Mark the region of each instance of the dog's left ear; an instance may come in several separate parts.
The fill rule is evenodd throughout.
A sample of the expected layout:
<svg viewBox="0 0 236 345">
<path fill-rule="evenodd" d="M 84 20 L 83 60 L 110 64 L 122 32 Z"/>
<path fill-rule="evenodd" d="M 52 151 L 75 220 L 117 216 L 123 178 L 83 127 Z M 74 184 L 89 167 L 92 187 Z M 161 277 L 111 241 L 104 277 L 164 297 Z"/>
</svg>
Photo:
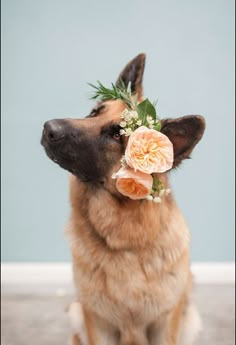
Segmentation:
<svg viewBox="0 0 236 345">
<path fill-rule="evenodd" d="M 193 115 L 189 116 L 185 116 L 177 119 L 168 119 L 162 120 L 162 127 L 161 132 L 167 136 L 173 144 L 174 150 L 174 161 L 173 168 L 177 167 L 183 159 L 189 158 L 192 151 L 195 146 L 201 139 L 205 129 L 205 121 L 203 117 L 199 115 Z"/>
<path fill-rule="evenodd" d="M 127 88 L 128 85 L 130 81 L 131 84 L 131 90 L 133 94 L 138 94 L 139 98 L 139 100 L 142 96 L 142 82 L 146 56 L 145 54 L 138 54 L 134 59 L 130 61 L 122 71 L 119 76 L 116 83 L 117 86 L 121 80 L 124 83 Z"/>
</svg>

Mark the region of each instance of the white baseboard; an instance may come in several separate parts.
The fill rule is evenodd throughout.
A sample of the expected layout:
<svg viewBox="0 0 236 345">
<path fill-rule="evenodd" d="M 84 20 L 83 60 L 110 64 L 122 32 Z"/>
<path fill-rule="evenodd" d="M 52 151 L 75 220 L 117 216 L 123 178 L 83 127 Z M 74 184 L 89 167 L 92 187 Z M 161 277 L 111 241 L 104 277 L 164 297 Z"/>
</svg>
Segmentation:
<svg viewBox="0 0 236 345">
<path fill-rule="evenodd" d="M 1 263 L 1 278 L 2 292 L 5 293 L 32 294 L 39 294 L 56 293 L 58 296 L 73 293 L 73 287 L 72 268 L 70 263 Z M 192 271 L 194 275 L 195 281 L 198 284 L 235 284 L 235 262 L 230 262 L 222 263 L 202 262 L 198 263 L 196 262 L 192 264 Z"/>
<path fill-rule="evenodd" d="M 69 294 L 73 292 L 73 288 L 72 265 L 68 262 L 53 263 L 1 263 L 1 286 L 3 294 L 17 294 L 24 295 L 29 294 L 33 295 L 37 294 L 41 295 L 54 294 L 61 296 Z"/>
<path fill-rule="evenodd" d="M 191 267 L 194 277 L 195 282 L 199 284 L 235 284 L 235 263 L 233 262 L 194 262 Z"/>
</svg>

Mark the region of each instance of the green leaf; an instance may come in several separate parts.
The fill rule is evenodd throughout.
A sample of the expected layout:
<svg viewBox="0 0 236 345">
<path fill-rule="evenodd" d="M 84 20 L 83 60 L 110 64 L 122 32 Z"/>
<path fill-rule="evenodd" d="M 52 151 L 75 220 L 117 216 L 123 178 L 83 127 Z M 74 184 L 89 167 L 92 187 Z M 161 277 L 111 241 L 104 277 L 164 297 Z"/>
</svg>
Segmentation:
<svg viewBox="0 0 236 345">
<path fill-rule="evenodd" d="M 150 102 L 148 98 L 138 104 L 137 109 L 138 114 L 140 119 L 145 120 L 148 114 L 150 116 L 155 120 L 156 120 L 156 112 L 155 108 L 151 102 Z"/>
<path fill-rule="evenodd" d="M 154 125 L 155 130 L 160 131 L 161 129 L 161 123 L 159 120 L 155 125 L 155 127 Z"/>
<path fill-rule="evenodd" d="M 135 112 L 136 110 L 137 112 L 138 100 L 138 95 L 137 93 L 134 97 L 133 102 Z"/>
</svg>

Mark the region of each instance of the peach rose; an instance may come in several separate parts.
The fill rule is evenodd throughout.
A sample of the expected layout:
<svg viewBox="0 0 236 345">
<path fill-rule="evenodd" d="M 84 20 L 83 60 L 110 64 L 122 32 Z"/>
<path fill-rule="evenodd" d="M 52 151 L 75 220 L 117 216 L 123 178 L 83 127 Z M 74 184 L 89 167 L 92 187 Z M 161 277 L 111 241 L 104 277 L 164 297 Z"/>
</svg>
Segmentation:
<svg viewBox="0 0 236 345">
<path fill-rule="evenodd" d="M 142 199 L 146 198 L 150 193 L 152 188 L 153 183 L 153 179 L 151 175 L 142 173 L 143 172 L 137 171 L 136 172 L 132 169 L 127 169 L 123 167 L 116 173 L 111 177 L 117 179 L 116 186 L 119 192 L 124 195 L 130 197 L 130 198 L 135 200 Z"/>
<path fill-rule="evenodd" d="M 141 126 L 130 135 L 125 153 L 125 157 L 127 164 L 135 170 L 138 170 L 146 174 L 159 173 L 165 172 L 171 168 L 173 164 L 174 155 L 173 154 L 173 146 L 171 142 L 168 137 L 160 132 L 153 129 L 149 129 L 145 126 Z"/>
</svg>

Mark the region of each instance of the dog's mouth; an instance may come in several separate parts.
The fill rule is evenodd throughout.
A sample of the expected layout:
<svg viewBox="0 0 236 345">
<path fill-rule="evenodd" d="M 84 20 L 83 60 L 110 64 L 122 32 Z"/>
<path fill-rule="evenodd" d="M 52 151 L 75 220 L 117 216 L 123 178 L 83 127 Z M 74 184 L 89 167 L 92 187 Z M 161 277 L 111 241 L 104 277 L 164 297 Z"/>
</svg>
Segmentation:
<svg viewBox="0 0 236 345">
<path fill-rule="evenodd" d="M 62 168 L 74 174 L 76 174 L 76 170 L 74 169 L 73 168 L 73 161 L 72 159 L 67 157 L 61 153 L 60 154 L 60 150 L 49 144 L 45 139 L 44 134 L 42 136 L 41 143 L 44 148 L 47 155 L 53 162 L 57 164 Z"/>
</svg>

